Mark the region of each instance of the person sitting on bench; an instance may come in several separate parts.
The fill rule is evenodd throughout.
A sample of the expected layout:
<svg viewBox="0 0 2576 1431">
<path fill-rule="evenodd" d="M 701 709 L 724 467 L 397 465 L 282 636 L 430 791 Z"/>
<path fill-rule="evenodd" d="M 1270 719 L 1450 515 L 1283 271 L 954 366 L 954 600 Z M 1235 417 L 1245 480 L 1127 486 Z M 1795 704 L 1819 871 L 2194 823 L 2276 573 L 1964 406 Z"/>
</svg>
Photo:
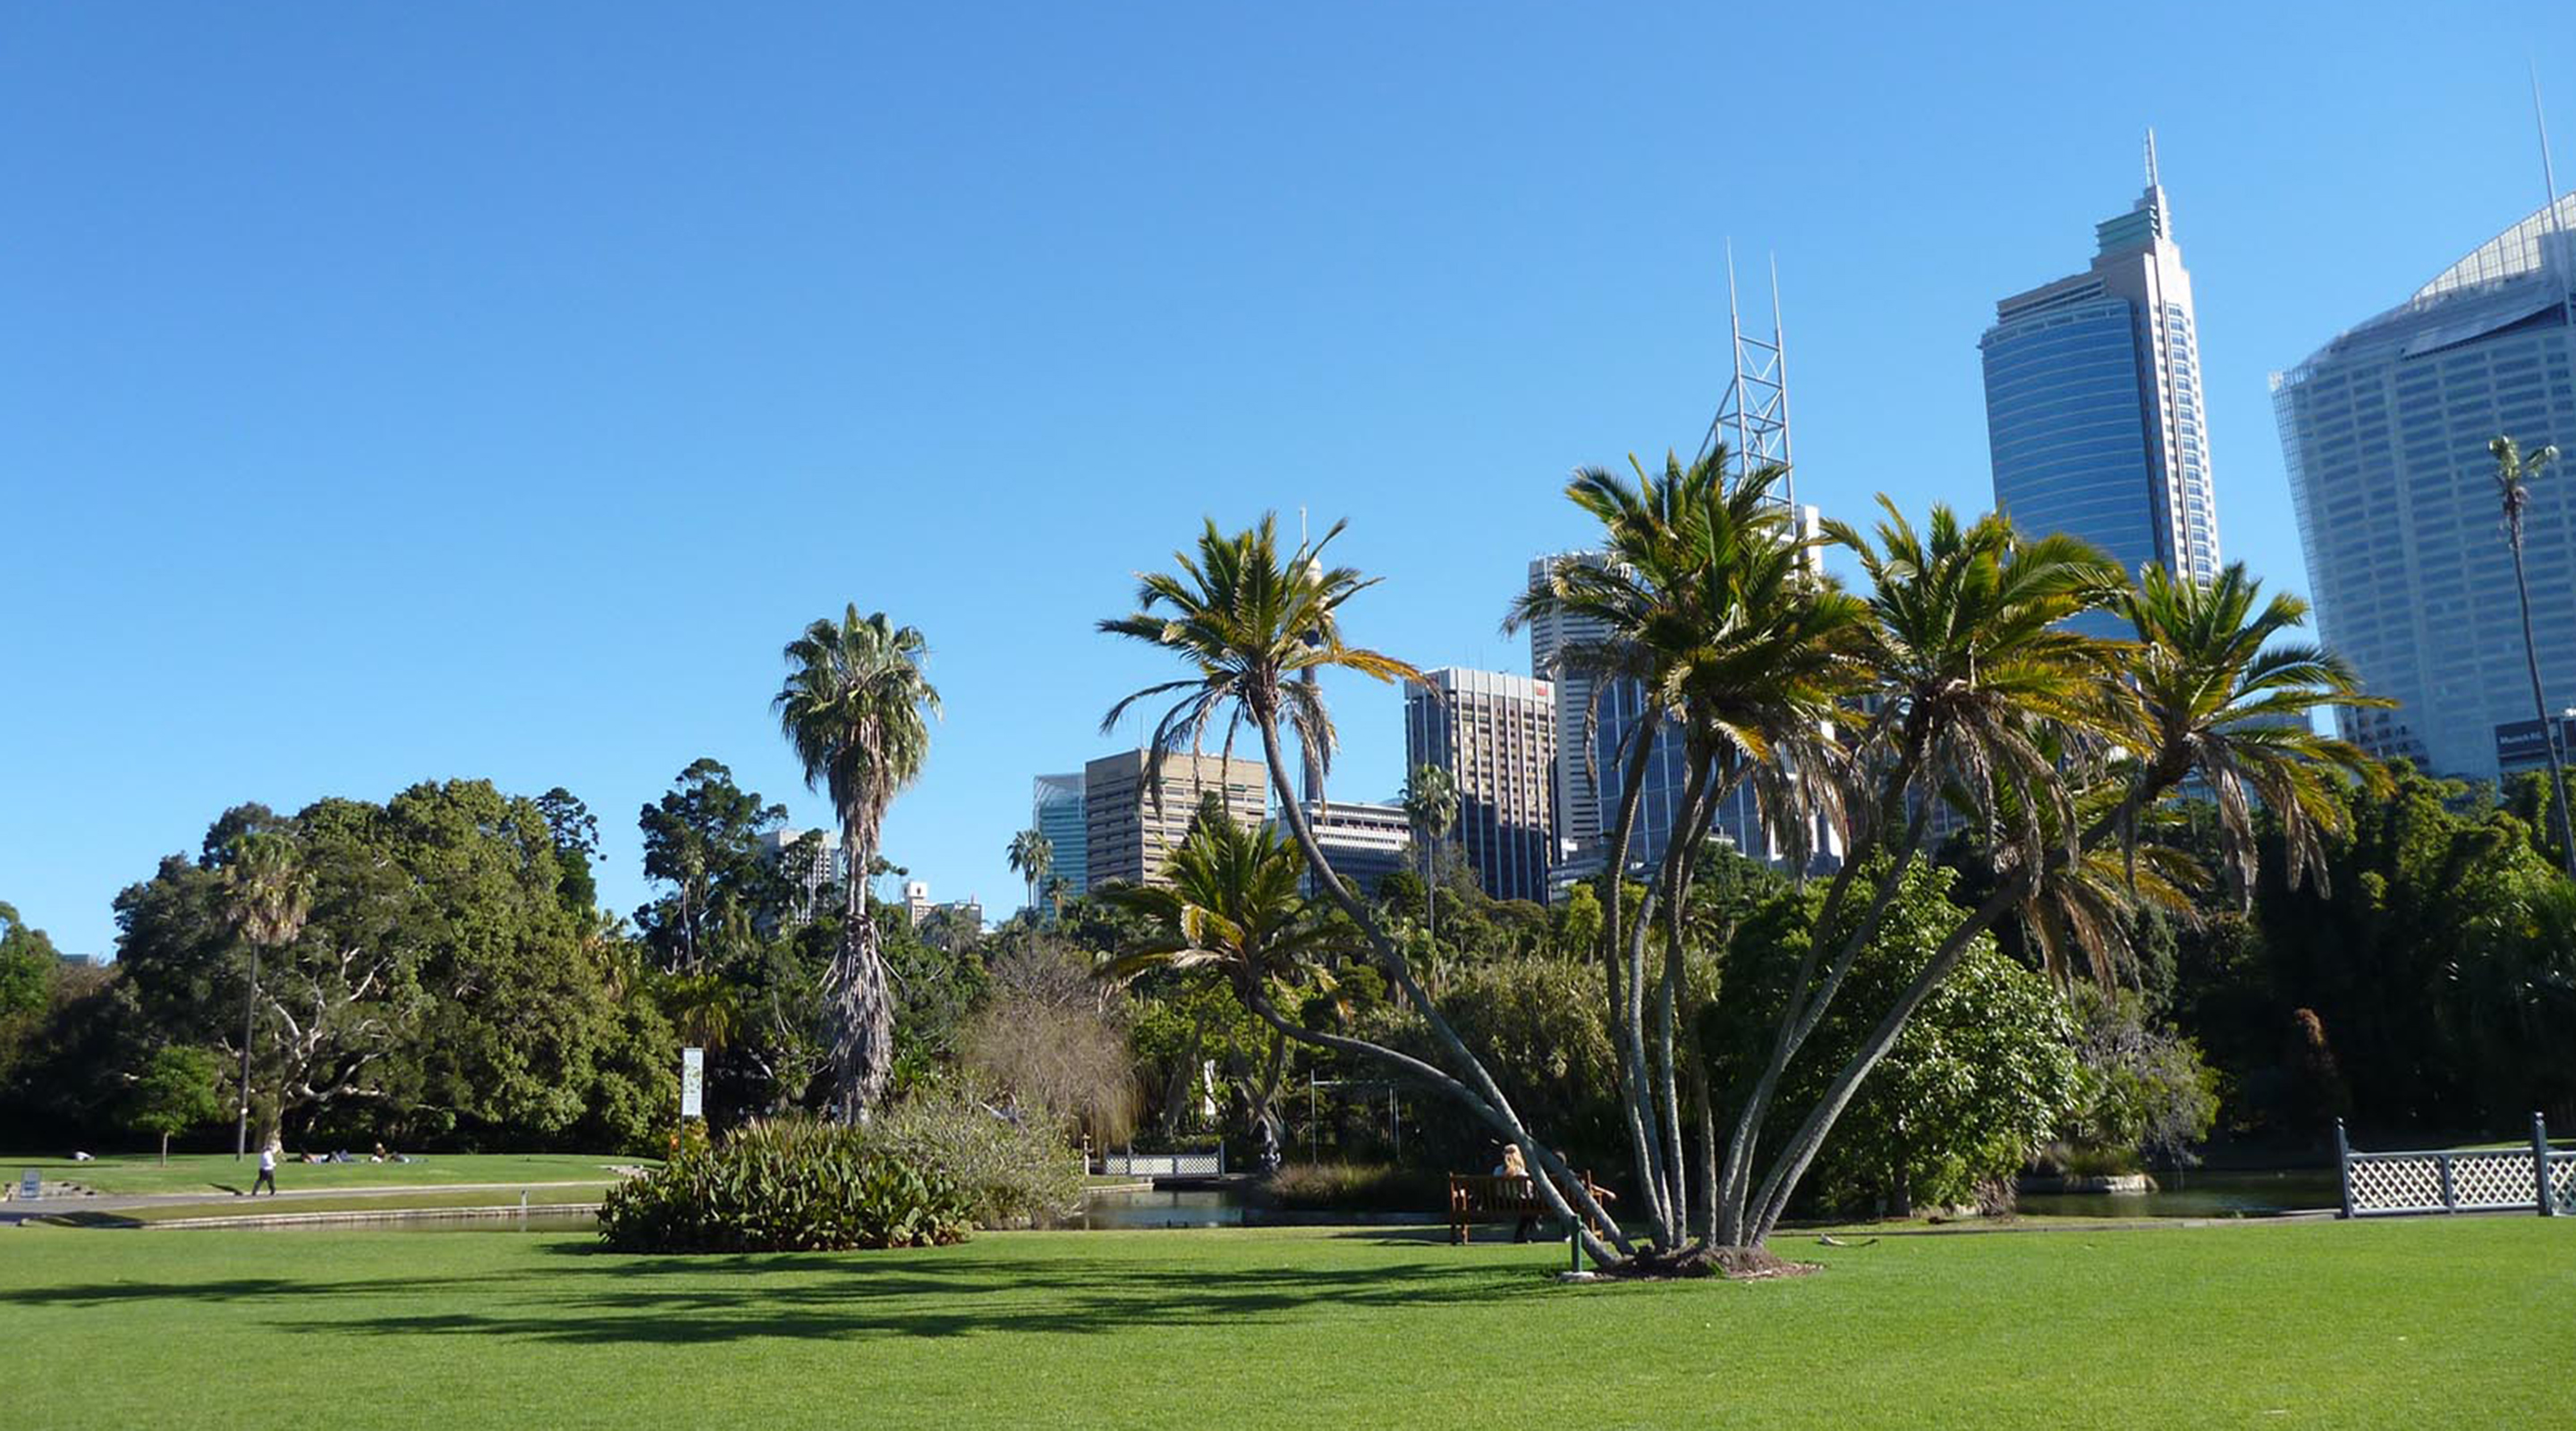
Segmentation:
<svg viewBox="0 0 2576 1431">
<path fill-rule="evenodd" d="M 1530 1176 L 1520 1147 L 1516 1143 L 1504 1145 L 1501 1164 L 1492 1170 L 1495 1176 L 1504 1177 L 1526 1178 Z M 1523 1212 L 1516 1222 L 1514 1237 L 1516 1243 L 1527 1242 L 1537 1225 L 1538 1219 L 1534 1214 Z"/>
</svg>

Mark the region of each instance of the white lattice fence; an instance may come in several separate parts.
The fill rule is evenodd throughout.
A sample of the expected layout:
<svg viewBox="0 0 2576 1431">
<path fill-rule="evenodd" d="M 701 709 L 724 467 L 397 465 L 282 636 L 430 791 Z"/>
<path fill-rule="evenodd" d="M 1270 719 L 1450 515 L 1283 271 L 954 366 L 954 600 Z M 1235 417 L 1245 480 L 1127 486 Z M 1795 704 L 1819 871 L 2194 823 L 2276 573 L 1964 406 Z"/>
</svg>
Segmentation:
<svg viewBox="0 0 2576 1431">
<path fill-rule="evenodd" d="M 1222 1149 L 1208 1151 L 1156 1154 L 1109 1153 L 1100 1156 L 1097 1172 L 1104 1175 L 1149 1176 L 1216 1176 L 1224 1173 Z"/>
<path fill-rule="evenodd" d="M 2430 1154 L 2353 1155 L 2347 1170 L 2353 1214 L 2438 1211 L 2445 1210 L 2439 1156 Z"/>
<path fill-rule="evenodd" d="M 2534 1114 L 2532 1144 L 2522 1148 L 2353 1153 L 2339 1121 L 2335 1130 L 2346 1216 L 2475 1211 L 2525 1210 L 2545 1214 L 2576 1213 L 2576 1153 L 2550 1153 L 2543 1119 Z"/>
</svg>

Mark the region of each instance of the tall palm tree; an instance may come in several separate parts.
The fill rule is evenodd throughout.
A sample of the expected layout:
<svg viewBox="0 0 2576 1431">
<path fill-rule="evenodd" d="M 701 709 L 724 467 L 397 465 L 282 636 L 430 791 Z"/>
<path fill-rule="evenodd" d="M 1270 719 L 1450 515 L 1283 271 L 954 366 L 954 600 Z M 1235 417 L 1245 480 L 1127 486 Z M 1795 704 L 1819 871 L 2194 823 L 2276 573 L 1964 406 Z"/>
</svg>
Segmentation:
<svg viewBox="0 0 2576 1431">
<path fill-rule="evenodd" d="M 1817 1120 L 1781 1151 L 1758 1191 L 1753 1181 L 1759 1135 L 1787 1066 L 1821 1023 L 1922 846 L 1936 806 L 1954 802 L 1994 840 L 2009 829 L 2036 870 L 2053 830 L 2060 850 L 2071 850 L 2077 823 L 2069 767 L 2107 748 L 2110 719 L 2103 694 L 2118 647 L 2068 629 L 2069 619 L 2110 602 L 2126 584 L 2116 566 L 2072 537 L 2025 538 L 1998 514 L 1964 524 L 1947 506 L 1936 506 L 1920 531 L 1884 497 L 1875 540 L 1839 523 L 1827 523 L 1829 537 L 1852 550 L 1870 584 L 1860 652 L 1878 708 L 1857 730 L 1852 758 L 1855 782 L 1865 793 L 1849 801 L 1854 826 L 1847 858 L 1829 885 L 1774 1034 L 1772 1051 L 1737 1112 L 1718 1191 L 1716 1239 L 1727 1244 L 1760 1242 L 1840 1110 Z M 1867 901 L 1855 919 L 1842 916 L 1847 902 L 1865 889 Z"/>
<path fill-rule="evenodd" d="M 1446 768 L 1427 763 L 1414 766 L 1399 798 L 1421 853 L 1426 933 L 1434 931 L 1435 853 L 1457 820 L 1459 799 L 1455 780 Z"/>
<path fill-rule="evenodd" d="M 1311 984 L 1331 991 L 1335 984 L 1327 959 L 1348 938 L 1298 891 L 1303 855 L 1268 824 L 1251 830 L 1224 816 L 1220 806 L 1213 819 L 1200 819 L 1171 851 L 1164 870 L 1169 886 L 1114 885 L 1103 893 L 1109 903 L 1144 917 L 1151 932 L 1144 939 L 1097 965 L 1100 976 L 1123 982 L 1154 968 L 1214 968 L 1227 979 L 1241 1005 L 1272 1026 L 1270 1049 L 1251 1099 L 1255 1121 L 1276 1141 L 1280 1135 L 1275 1104 L 1287 1039 L 1304 1034 L 1275 1004 L 1279 990 Z"/>
<path fill-rule="evenodd" d="M 1750 786 L 1773 840 L 1794 865 L 1804 865 L 1818 817 L 1838 809 L 1839 753 L 1830 731 L 1858 671 L 1854 657 L 1865 608 L 1823 576 L 1775 489 L 1786 469 L 1768 465 L 1733 476 L 1723 447 L 1686 467 L 1673 455 L 1654 473 L 1630 457 L 1633 482 L 1598 468 L 1577 471 L 1566 494 L 1603 528 L 1598 554 L 1559 559 L 1512 605 L 1504 629 L 1550 616 L 1576 618 L 1604 634 L 1565 646 L 1556 673 L 1589 675 L 1595 694 L 1629 682 L 1644 710 L 1615 757 L 1624 767 L 1619 809 L 1610 829 L 1603 949 L 1643 1207 L 1669 1249 L 1686 1237 L 1691 1179 L 1684 1163 L 1680 1069 L 1692 1060 L 1681 1045 L 1685 929 L 1670 913 L 1686 908 L 1700 845 L 1723 803 Z M 1655 877 L 1631 920 L 1614 913 L 1654 742 L 1667 735 L 1680 738 L 1685 783 Z M 1714 1181 L 1713 1112 L 1702 1099 L 1703 1209 Z M 1662 975 L 1649 977 L 1646 953 L 1658 906 L 1666 913 Z"/>
<path fill-rule="evenodd" d="M 2225 849 L 2241 891 L 2254 859 L 2252 792 L 2283 828 L 2292 878 L 2323 879 L 2319 840 L 2344 828 L 2350 805 L 2332 797 L 2331 785 L 2351 781 L 2384 790 L 2387 774 L 2350 744 L 2314 733 L 2309 720 L 2323 706 L 2387 704 L 2360 691 L 2347 665 L 2313 646 L 2273 640 L 2304 622 L 2305 605 L 2288 595 L 2261 602 L 2259 587 L 2236 566 L 2206 586 L 2174 578 L 2150 565 L 2134 586 L 2108 592 L 2102 604 L 2129 617 L 2136 640 L 2108 647 L 2115 659 L 2086 698 L 2072 679 L 2044 679 L 2030 667 L 2015 676 L 2026 730 L 2059 737 L 2061 791 L 2027 800 L 2008 784 L 1988 793 L 2003 834 L 1990 842 L 2000 877 L 1994 892 L 1955 927 L 1836 1077 L 1777 1158 L 1754 1201 L 1748 1240 L 1760 1241 L 1778 1224 L 1791 1193 L 1860 1083 L 1893 1045 L 1913 1013 L 1957 964 L 1972 940 L 2073 872 L 2097 893 L 2109 886 L 2092 854 L 2133 834 L 2141 816 L 2196 773 L 2216 789 Z M 2088 737 L 2102 743 L 2089 754 L 2078 749 Z M 1996 755 L 1987 768 L 2009 769 Z"/>
<path fill-rule="evenodd" d="M 2557 448 L 2548 445 L 2526 456 L 2512 437 L 2500 436 L 2492 440 L 2488 448 L 2498 463 L 2496 476 L 2514 568 L 2529 679 L 2550 775 L 2550 799 L 2562 860 L 2572 879 L 2576 877 L 2576 829 L 2572 829 L 2557 727 L 2550 714 L 2538 665 L 2524 559 L 2524 520 L 2529 498 L 2527 482 L 2558 457 Z"/>
<path fill-rule="evenodd" d="M 1032 909 L 1037 905 L 1040 892 L 1048 883 L 1053 864 L 1052 841 L 1041 831 L 1033 827 L 1016 833 L 1011 839 L 1007 852 L 1008 865 L 1013 871 L 1022 875 L 1028 888 L 1028 901 Z"/>
<path fill-rule="evenodd" d="M 1180 660 L 1188 674 L 1141 689 L 1116 703 L 1103 720 L 1104 732 L 1141 701 L 1170 700 L 1152 731 L 1145 780 L 1151 788 L 1172 751 L 1202 751 L 1210 728 L 1223 725 L 1225 754 L 1245 724 L 1259 739 L 1275 796 L 1316 886 L 1358 926 L 1383 971 L 1430 1031 L 1443 1062 L 1434 1064 L 1368 1041 L 1335 1034 L 1310 1034 L 1321 1045 L 1386 1062 L 1443 1091 L 1522 1150 L 1546 1175 L 1538 1183 L 1553 1212 L 1572 1217 L 1569 1193 L 1589 1218 L 1607 1223 L 1596 1202 L 1555 1152 L 1532 1137 L 1484 1065 L 1459 1037 L 1371 911 L 1331 867 L 1315 838 L 1287 758 L 1282 729 L 1294 732 L 1307 765 L 1321 771 L 1334 748 L 1334 731 L 1319 683 L 1302 680 L 1303 672 L 1341 669 L 1382 681 L 1419 680 L 1421 674 L 1402 660 L 1345 641 L 1339 615 L 1347 601 L 1376 583 L 1348 567 L 1327 567 L 1323 554 L 1343 528 L 1338 522 L 1318 540 L 1282 552 L 1273 515 L 1230 535 L 1208 520 L 1191 551 L 1175 554 L 1176 572 L 1142 574 L 1135 613 L 1099 622 L 1102 632 L 1146 643 Z M 1588 1230 L 1580 1233 L 1590 1254 L 1606 1261 L 1628 1244 L 1613 1227 L 1607 1243 Z"/>
<path fill-rule="evenodd" d="M 917 628 L 893 626 L 882 611 L 862 618 L 853 603 L 839 620 L 820 618 L 783 649 L 789 672 L 772 705 L 783 732 L 802 765 L 809 786 L 827 794 L 841 823 L 843 846 L 853 876 L 846 883 L 841 945 L 825 982 L 832 1035 L 832 1057 L 843 1121 L 861 1120 L 881 1096 L 892 1066 L 892 1003 L 867 892 L 868 872 L 876 867 L 882 821 L 893 798 L 919 776 L 929 745 L 928 720 L 939 715 L 939 697 L 920 668 L 927 646 Z"/>
<path fill-rule="evenodd" d="M 253 833 L 241 837 L 223 874 L 231 917 L 252 950 L 246 1001 L 240 1073 L 236 1160 L 245 1156 L 251 1097 L 251 1068 L 262 950 L 275 951 L 295 943 L 310 916 L 315 887 L 291 838 L 278 833 Z"/>
</svg>

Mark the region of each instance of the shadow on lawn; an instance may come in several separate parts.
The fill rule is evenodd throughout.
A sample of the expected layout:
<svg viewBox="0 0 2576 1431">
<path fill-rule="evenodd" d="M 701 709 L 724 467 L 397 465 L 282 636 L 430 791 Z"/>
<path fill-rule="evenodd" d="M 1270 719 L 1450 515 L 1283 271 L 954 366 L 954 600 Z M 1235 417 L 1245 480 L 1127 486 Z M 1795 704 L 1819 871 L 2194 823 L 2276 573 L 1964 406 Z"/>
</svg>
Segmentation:
<svg viewBox="0 0 2576 1431">
<path fill-rule="evenodd" d="M 246 1278 L 193 1283 L 115 1283 L 0 1292 L 0 1304 L 94 1306 L 158 1300 L 275 1306 L 279 1329 L 388 1335 L 466 1335 L 580 1344 L 682 1344 L 770 1338 L 847 1339 L 954 1336 L 978 1332 L 1088 1333 L 1289 1319 L 1320 1310 L 1486 1303 L 1538 1293 L 1546 1287 L 1528 1266 L 1479 1258 L 1456 1265 L 1297 1268 L 1194 1265 L 1184 1254 L 1162 1263 L 1093 1256 L 949 1259 L 935 1252 L 631 1258 L 600 1254 L 545 1259 L 548 1265 L 497 1275 L 410 1279 Z M 469 1304 L 452 1310 L 416 1310 L 440 1302 Z"/>
</svg>

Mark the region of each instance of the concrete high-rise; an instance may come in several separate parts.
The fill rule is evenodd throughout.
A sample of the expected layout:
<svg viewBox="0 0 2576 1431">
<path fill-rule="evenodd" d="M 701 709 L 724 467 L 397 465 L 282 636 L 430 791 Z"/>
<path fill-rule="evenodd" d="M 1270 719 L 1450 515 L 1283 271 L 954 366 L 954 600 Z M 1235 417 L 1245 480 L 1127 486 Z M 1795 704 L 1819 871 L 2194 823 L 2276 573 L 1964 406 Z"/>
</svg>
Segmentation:
<svg viewBox="0 0 2576 1431">
<path fill-rule="evenodd" d="M 1996 323 L 1981 338 L 1995 503 L 2023 532 L 2072 534 L 2101 550 L 2132 576 L 2150 560 L 2199 582 L 2213 579 L 2221 563 L 2190 279 L 2171 231 L 2169 206 L 2156 174 L 2150 135 L 2148 186 L 2129 212 L 2096 225 L 2097 253 L 2088 269 L 1998 302 Z M 2098 613 L 2085 622 L 2109 630 L 2116 619 Z"/>
<path fill-rule="evenodd" d="M 1412 832 L 1408 815 L 1400 804 L 1332 800 L 1320 805 L 1308 801 L 1303 807 L 1312 832 L 1331 870 L 1361 898 L 1374 898 L 1383 879 L 1405 865 Z M 1301 875 L 1301 888 L 1311 896 L 1320 893 L 1310 869 Z"/>
<path fill-rule="evenodd" d="M 1407 768 L 1429 764 L 1447 770 L 1456 784 L 1461 808 L 1452 835 L 1485 892 L 1498 899 L 1545 901 L 1551 862 L 1551 809 L 1556 757 L 1556 708 L 1552 684 L 1506 673 L 1443 668 L 1425 673 L 1424 684 L 1409 687 L 1406 696 Z"/>
<path fill-rule="evenodd" d="M 1085 773 L 1078 772 L 1035 777 L 1031 826 L 1049 841 L 1051 858 L 1050 881 L 1061 881 L 1066 896 L 1080 896 L 1089 889 L 1087 857 L 1087 823 L 1085 811 Z M 1032 891 L 1041 904 L 1047 899 L 1046 889 Z"/>
<path fill-rule="evenodd" d="M 1085 846 L 1088 884 L 1095 886 L 1115 881 L 1159 885 L 1167 882 L 1163 866 L 1170 849 L 1184 838 L 1206 795 L 1217 794 L 1231 818 L 1246 826 L 1259 825 L 1267 809 L 1266 773 L 1261 763 L 1248 759 L 1175 752 L 1165 758 L 1156 783 L 1147 782 L 1148 753 L 1138 749 L 1087 762 L 1084 774 Z"/>
<path fill-rule="evenodd" d="M 2399 701 L 2397 709 L 2339 711 L 2342 733 L 2379 757 L 2407 757 L 2439 774 L 2475 778 L 2498 775 L 2500 743 L 2509 764 L 2519 765 L 2516 741 L 2536 747 L 2540 728 L 2533 708 L 2521 623 L 2488 442 L 2508 434 L 2529 450 L 2548 443 L 2576 451 L 2576 327 L 2570 328 L 2569 290 L 2576 273 L 2576 193 L 2525 217 L 2416 290 L 2405 302 L 2350 329 L 2271 383 L 2321 637 L 2353 664 L 2366 690 Z M 2576 703 L 2576 473 L 2553 471 L 2529 485 L 2524 548 L 2539 666 L 2554 711 Z"/>
</svg>

